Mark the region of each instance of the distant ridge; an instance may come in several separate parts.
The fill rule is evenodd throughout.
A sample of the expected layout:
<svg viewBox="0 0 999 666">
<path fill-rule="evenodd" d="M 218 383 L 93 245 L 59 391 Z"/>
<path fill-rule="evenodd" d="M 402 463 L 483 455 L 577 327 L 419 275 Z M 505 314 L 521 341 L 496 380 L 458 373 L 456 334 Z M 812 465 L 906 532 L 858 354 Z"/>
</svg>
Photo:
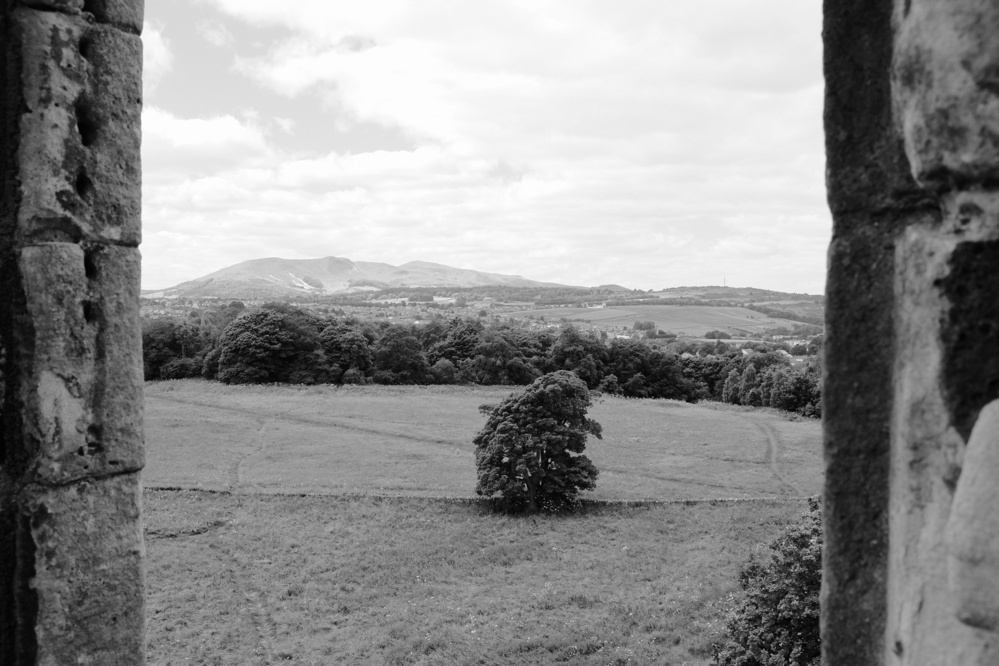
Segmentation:
<svg viewBox="0 0 999 666">
<path fill-rule="evenodd" d="M 276 257 L 248 260 L 166 289 L 142 291 L 144 297 L 168 297 L 199 298 L 212 297 L 242 299 L 277 298 L 299 295 L 345 294 L 401 287 L 450 288 L 484 287 L 488 286 L 572 288 L 567 285 L 530 280 L 521 276 L 499 274 L 456 268 L 431 262 L 411 261 L 399 266 L 375 262 L 353 261 L 347 258 L 329 256 L 318 259 L 284 259 Z"/>
</svg>

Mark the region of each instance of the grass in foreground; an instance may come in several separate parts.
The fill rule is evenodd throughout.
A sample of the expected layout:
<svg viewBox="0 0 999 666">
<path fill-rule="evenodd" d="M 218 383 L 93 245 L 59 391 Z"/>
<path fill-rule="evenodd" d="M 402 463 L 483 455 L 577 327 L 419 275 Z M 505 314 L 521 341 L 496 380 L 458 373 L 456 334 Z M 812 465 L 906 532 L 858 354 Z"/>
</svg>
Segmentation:
<svg viewBox="0 0 999 666">
<path fill-rule="evenodd" d="M 482 505 L 434 500 L 213 494 L 194 491 L 146 493 L 149 663 L 158 664 L 265 664 L 284 660 L 299 664 L 706 664 L 721 634 L 723 611 L 737 586 L 737 572 L 751 554 L 765 554 L 767 544 L 806 509 L 806 502 L 592 507 L 575 516 L 522 518 L 491 514 Z"/>
</svg>

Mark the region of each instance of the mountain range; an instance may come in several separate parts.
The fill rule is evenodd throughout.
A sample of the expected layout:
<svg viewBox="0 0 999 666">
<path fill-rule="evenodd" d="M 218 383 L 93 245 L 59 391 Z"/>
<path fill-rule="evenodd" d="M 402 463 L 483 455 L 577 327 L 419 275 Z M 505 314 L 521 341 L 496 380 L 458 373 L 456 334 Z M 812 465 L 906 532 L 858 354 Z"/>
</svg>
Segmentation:
<svg viewBox="0 0 999 666">
<path fill-rule="evenodd" d="M 301 259 L 264 258 L 245 261 L 166 289 L 142 291 L 144 297 L 225 298 L 275 298 L 307 294 L 314 295 L 340 293 L 344 294 L 400 287 L 459 288 L 494 286 L 527 287 L 568 287 L 560 284 L 535 281 L 520 276 L 499 274 L 456 268 L 426 261 L 413 261 L 397 266 L 384 263 L 356 261 L 340 257 L 326 257 L 318 259 Z"/>
</svg>

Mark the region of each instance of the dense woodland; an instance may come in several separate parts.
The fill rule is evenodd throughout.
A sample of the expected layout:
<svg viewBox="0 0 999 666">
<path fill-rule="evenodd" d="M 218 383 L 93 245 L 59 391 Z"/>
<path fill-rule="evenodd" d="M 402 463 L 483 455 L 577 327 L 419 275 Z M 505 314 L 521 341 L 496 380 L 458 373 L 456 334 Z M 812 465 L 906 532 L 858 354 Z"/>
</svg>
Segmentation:
<svg viewBox="0 0 999 666">
<path fill-rule="evenodd" d="M 644 339 L 608 339 L 606 335 L 565 325 L 559 329 L 533 330 L 513 322 L 484 322 L 477 318 L 440 316 L 421 324 L 370 321 L 336 314 L 320 314 L 276 302 L 249 310 L 238 300 L 218 308 L 191 311 L 186 318 L 145 319 L 143 329 L 144 370 L 146 379 L 169 379 L 201 376 L 226 383 L 365 384 L 478 384 L 527 385 L 540 376 L 559 370 L 572 371 L 592 390 L 635 398 L 664 398 L 688 401 L 715 400 L 754 406 L 769 406 L 810 416 L 820 416 L 820 371 L 817 353 L 820 341 L 788 351 L 782 343 L 752 342 L 739 348 L 720 339 L 710 342 L 685 341 L 646 330 L 648 322 L 636 322 L 636 330 L 644 330 Z M 786 351 L 807 357 L 795 364 Z"/>
</svg>

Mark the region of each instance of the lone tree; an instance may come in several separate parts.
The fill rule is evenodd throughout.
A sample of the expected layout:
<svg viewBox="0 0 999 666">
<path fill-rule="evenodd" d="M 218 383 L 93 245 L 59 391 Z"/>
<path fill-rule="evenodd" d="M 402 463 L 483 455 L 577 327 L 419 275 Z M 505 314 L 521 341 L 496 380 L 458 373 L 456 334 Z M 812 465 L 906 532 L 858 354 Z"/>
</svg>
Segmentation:
<svg viewBox="0 0 999 666">
<path fill-rule="evenodd" d="M 523 393 L 511 396 L 497 406 L 485 405 L 479 408 L 490 417 L 485 426 L 475 438 L 478 479 L 476 494 L 487 497 L 499 496 L 506 508 L 534 513 L 539 510 L 556 511 L 575 505 L 578 490 L 594 489 L 598 471 L 590 460 L 582 454 L 588 433 L 601 439 L 601 426 L 585 415 L 591 401 L 586 384 L 572 372 L 561 370 L 539 377 Z"/>
</svg>

